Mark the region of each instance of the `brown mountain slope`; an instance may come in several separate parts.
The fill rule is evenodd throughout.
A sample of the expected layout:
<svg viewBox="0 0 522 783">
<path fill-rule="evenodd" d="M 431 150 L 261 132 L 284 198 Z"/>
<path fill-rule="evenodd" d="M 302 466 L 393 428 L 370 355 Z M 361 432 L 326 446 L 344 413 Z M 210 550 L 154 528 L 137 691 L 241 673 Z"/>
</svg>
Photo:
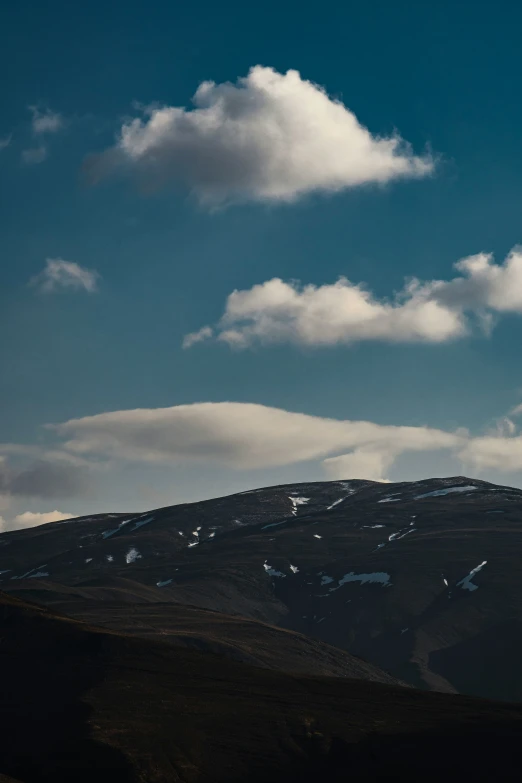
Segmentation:
<svg viewBox="0 0 522 783">
<path fill-rule="evenodd" d="M 0 535 L 0 584 L 3 589 L 108 627 L 131 629 L 124 617 L 133 613 L 136 632 L 173 631 L 179 605 L 198 607 L 286 628 L 357 655 L 415 686 L 522 701 L 521 639 L 522 593 L 519 570 L 522 553 L 522 491 L 459 477 L 398 484 L 381 484 L 361 481 L 329 482 L 273 487 L 209 501 L 166 508 L 141 514 L 101 515 Z M 146 628 L 149 611 L 154 620 Z"/>
<path fill-rule="evenodd" d="M 353 680 L 296 677 L 225 660 L 214 655 L 179 649 L 167 644 L 97 630 L 1 595 L 0 600 L 0 683 L 1 775 L 21 782 L 90 783 L 97 776 L 120 783 L 211 783 L 301 781 L 441 780 L 461 778 L 515 780 L 522 732 L 522 707 Z"/>
<path fill-rule="evenodd" d="M 302 675 L 346 677 L 399 685 L 403 684 L 396 678 L 364 660 L 317 640 L 298 633 L 239 616 L 233 616 L 197 607 L 174 604 L 123 604 L 115 602 L 106 603 L 101 614 L 99 602 L 83 603 L 69 605 L 69 610 L 77 619 L 127 634 L 159 639 L 177 646 L 211 652 L 238 661 L 264 668 L 276 669 Z"/>
</svg>

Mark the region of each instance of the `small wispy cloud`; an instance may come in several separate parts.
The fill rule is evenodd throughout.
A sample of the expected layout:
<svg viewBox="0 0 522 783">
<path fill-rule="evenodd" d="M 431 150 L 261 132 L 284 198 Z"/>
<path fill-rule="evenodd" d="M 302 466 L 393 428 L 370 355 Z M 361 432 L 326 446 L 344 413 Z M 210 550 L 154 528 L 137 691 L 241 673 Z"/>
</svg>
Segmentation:
<svg viewBox="0 0 522 783">
<path fill-rule="evenodd" d="M 10 134 L 4 137 L 0 137 L 0 151 L 10 146 L 12 138 L 12 134 Z"/>
<path fill-rule="evenodd" d="M 183 340 L 182 346 L 185 350 L 200 342 L 210 339 L 213 335 L 213 330 L 210 326 L 206 326 L 195 332 L 186 335 Z"/>
<path fill-rule="evenodd" d="M 53 259 L 47 258 L 44 270 L 30 280 L 29 285 L 33 286 L 43 293 L 52 293 L 62 289 L 67 289 L 79 291 L 83 290 L 89 293 L 94 293 L 97 289 L 97 285 L 99 278 L 99 273 L 95 270 L 85 268 L 74 262 L 68 261 L 58 258 Z"/>
<path fill-rule="evenodd" d="M 43 109 L 31 104 L 28 108 L 32 115 L 31 122 L 31 128 L 34 139 L 39 141 L 35 146 L 24 149 L 21 154 L 22 162 L 27 165 L 34 165 L 39 164 L 46 160 L 48 156 L 48 149 L 46 144 L 41 140 L 45 135 L 54 134 L 63 128 L 65 123 L 64 119 L 62 115 L 47 108 Z"/>
<path fill-rule="evenodd" d="M 39 135 L 49 133 L 55 133 L 63 127 L 64 123 L 63 117 L 60 113 L 51 111 L 50 109 L 41 110 L 35 105 L 27 107 L 32 114 L 32 130 L 35 135 Z"/>
<path fill-rule="evenodd" d="M 26 149 L 22 151 L 21 156 L 23 163 L 29 165 L 33 165 L 41 163 L 47 158 L 48 154 L 45 145 L 39 145 L 41 146 Z"/>
</svg>

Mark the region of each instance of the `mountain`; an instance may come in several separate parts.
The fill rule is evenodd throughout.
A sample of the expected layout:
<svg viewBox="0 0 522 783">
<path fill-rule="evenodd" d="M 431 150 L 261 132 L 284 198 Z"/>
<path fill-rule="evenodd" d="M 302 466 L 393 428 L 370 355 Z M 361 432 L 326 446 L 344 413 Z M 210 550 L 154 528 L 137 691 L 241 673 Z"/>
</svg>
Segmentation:
<svg viewBox="0 0 522 783">
<path fill-rule="evenodd" d="M 96 629 L 0 592 L 0 693 L 0 727 L 1 733 L 0 780 L 10 783 L 91 783 L 97 776 L 122 783 L 289 783 L 395 780 L 406 781 L 439 781 L 445 779 L 513 780 L 516 773 L 522 732 L 522 706 L 434 693 L 361 680 L 304 677 L 250 666 L 209 653 L 183 649 L 164 642 Z"/>
<path fill-rule="evenodd" d="M 375 666 L 416 687 L 509 700 L 522 700 L 522 587 L 518 578 L 522 548 L 522 491 L 462 477 L 387 484 L 364 481 L 323 482 L 273 487 L 201 502 L 170 507 L 144 513 L 105 514 L 0 535 L 0 589 L 98 626 L 216 652 L 237 660 L 309 675 L 328 674 L 353 676 L 356 659 L 343 657 L 343 650 L 372 664 L 364 673 L 370 679 L 382 678 Z"/>
</svg>

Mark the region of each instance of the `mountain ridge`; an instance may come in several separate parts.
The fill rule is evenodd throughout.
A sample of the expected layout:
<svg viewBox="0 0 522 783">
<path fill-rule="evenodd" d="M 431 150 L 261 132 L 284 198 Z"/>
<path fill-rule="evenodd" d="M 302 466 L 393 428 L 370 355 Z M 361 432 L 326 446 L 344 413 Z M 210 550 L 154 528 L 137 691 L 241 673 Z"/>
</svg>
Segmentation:
<svg viewBox="0 0 522 783">
<path fill-rule="evenodd" d="M 94 515 L 0 536 L 0 588 L 56 608 L 60 612 L 107 627 L 129 628 L 126 616 L 132 613 L 135 634 L 175 639 L 177 625 L 201 623 L 201 639 L 209 631 L 205 611 L 219 612 L 230 635 L 230 616 L 243 618 L 244 627 L 225 643 L 242 646 L 249 621 L 285 629 L 356 656 L 417 687 L 507 699 L 522 698 L 522 677 L 518 674 L 522 596 L 517 576 L 522 544 L 522 490 L 460 476 L 390 484 L 362 481 L 313 482 L 256 489 L 220 498 L 132 514 Z M 495 635 L 500 635 L 509 653 L 503 662 Z M 462 650 L 473 657 L 474 667 L 467 667 Z"/>
</svg>

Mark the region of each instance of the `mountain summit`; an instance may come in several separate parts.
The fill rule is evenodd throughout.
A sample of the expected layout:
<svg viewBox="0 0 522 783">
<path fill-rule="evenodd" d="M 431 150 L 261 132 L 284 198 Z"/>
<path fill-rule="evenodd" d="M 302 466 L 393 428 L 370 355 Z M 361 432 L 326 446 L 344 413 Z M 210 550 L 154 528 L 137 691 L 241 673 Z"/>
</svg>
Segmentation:
<svg viewBox="0 0 522 783">
<path fill-rule="evenodd" d="M 522 547 L 522 491 L 462 477 L 389 484 L 350 480 L 269 487 L 206 501 L 163 508 L 143 513 L 101 514 L 0 535 L 0 588 L 99 626 L 213 651 L 258 665 L 317 674 L 354 675 L 355 655 L 372 665 L 361 676 L 395 678 L 421 688 L 511 700 L 522 699 L 519 653 L 522 646 L 522 590 L 518 576 Z"/>
</svg>

